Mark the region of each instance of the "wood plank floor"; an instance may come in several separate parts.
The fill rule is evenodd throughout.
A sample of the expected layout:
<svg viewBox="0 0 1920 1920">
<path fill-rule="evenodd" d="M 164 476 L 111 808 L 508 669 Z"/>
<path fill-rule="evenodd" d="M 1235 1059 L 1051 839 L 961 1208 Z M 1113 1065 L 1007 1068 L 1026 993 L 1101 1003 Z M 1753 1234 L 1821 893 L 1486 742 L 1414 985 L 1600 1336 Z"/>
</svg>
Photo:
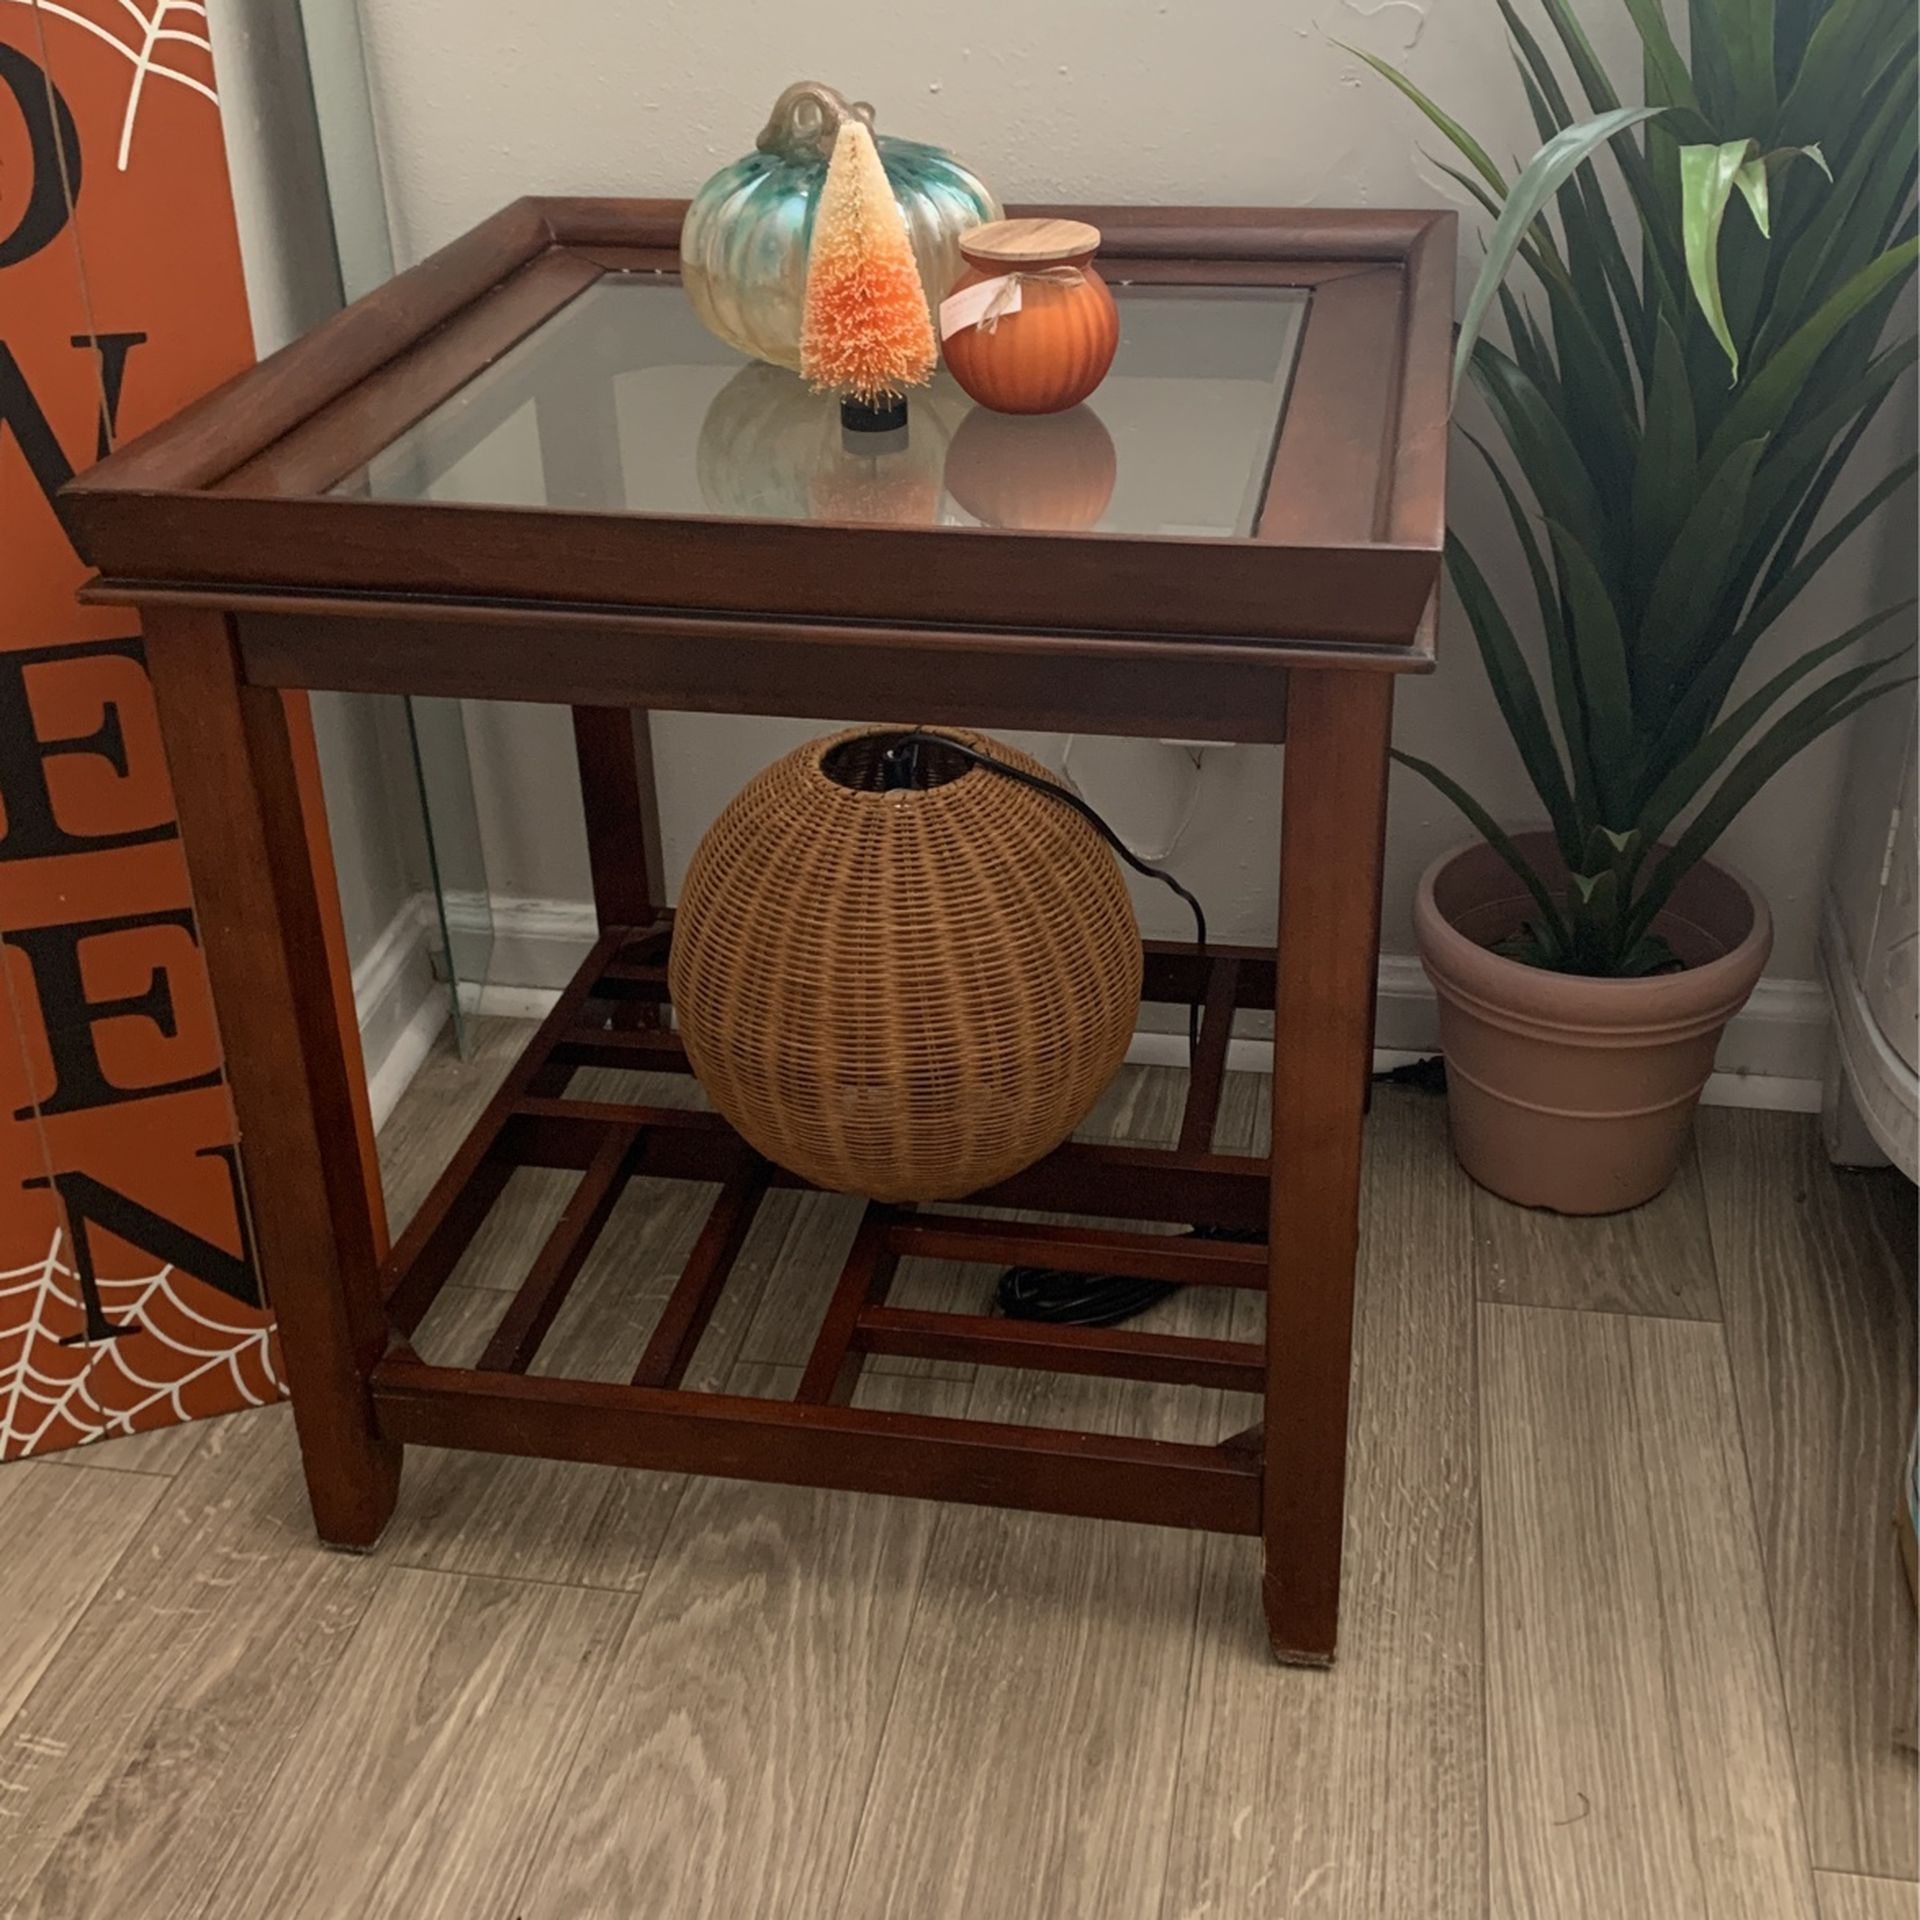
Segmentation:
<svg viewBox="0 0 1920 1920">
<path fill-rule="evenodd" d="M 1485 1308 L 1479 1316 L 1492 1913 L 1508 1920 L 1539 1914 L 1606 1920 L 1629 1914 L 1660 1920 L 1702 1916 L 1814 1916 L 1812 1885 L 1724 1355 L 1711 1327 L 1593 1312 Z"/>
<path fill-rule="evenodd" d="M 1480 1915 L 1485 1877 L 1484 1720 L 1469 1187 L 1452 1169 L 1437 1106 L 1423 1097 L 1380 1096 L 1371 1119 L 1364 1200 L 1340 1663 L 1334 1676 L 1275 1666 L 1264 1652 L 1257 1541 L 1208 1537 L 1163 1911 L 1166 1920 L 1218 1915 Z M 1265 1140 L 1246 1108 L 1267 1089 L 1249 1075 L 1226 1096 L 1222 1127 L 1236 1148 Z M 1228 1409 L 1232 1427 L 1257 1416 L 1250 1400 Z M 1258 1333 L 1258 1301 L 1243 1302 L 1252 1311 L 1240 1337 Z"/>
<path fill-rule="evenodd" d="M 1816 1875 L 1821 1920 L 1916 1920 L 1920 1914 L 1920 1889 L 1913 1882 L 1824 1873 Z"/>
<path fill-rule="evenodd" d="M 1915 1679 L 1913 1617 L 1881 1488 L 1898 1483 L 1913 1415 L 1915 1309 L 1911 1261 L 1893 1243 L 1911 1244 L 1911 1223 L 1890 1233 L 1884 1179 L 1832 1172 L 1810 1127 L 1767 1125 L 1765 1116 L 1728 1110 L 1701 1116 L 1704 1187 L 1720 1268 L 1725 1337 L 1753 1491 L 1814 1864 L 1858 1874 L 1913 1879 L 1920 1870 L 1913 1755 L 1896 1745 L 1896 1731 L 1912 1724 Z"/>
<path fill-rule="evenodd" d="M 284 1409 L 0 1470 L 0 1905 L 7 1920 L 412 1916 L 524 1920 L 1586 1920 L 1917 1920 L 1920 1773 L 1893 1736 L 1912 1716 L 1914 1622 L 1887 1522 L 1912 1408 L 1914 1193 L 1894 1175 L 1837 1175 L 1801 1117 L 1708 1113 L 1684 1176 L 1654 1208 L 1611 1222 L 1567 1222 L 1510 1208 L 1471 1188 L 1448 1155 L 1442 1103 L 1398 1090 L 1378 1096 L 1368 1133 L 1341 1665 L 1330 1675 L 1277 1669 L 1264 1652 L 1253 1541 L 992 1511 L 413 1449 L 397 1521 L 371 1556 L 332 1555 L 312 1543 Z M 694 1384 L 790 1393 L 856 1213 L 828 1195 L 772 1196 L 694 1361 Z M 896 1361 L 869 1370 L 863 1401 L 1176 1437 L 1218 1436 L 1252 1417 L 1234 1395 Z M 657 1182 L 624 1201 L 535 1364 L 610 1379 L 629 1371 L 713 1190 Z M 397 1230 L 527 1031 L 482 1021 L 474 1063 L 436 1053 L 382 1134 L 383 1172 Z M 546 1174 L 515 1183 L 417 1337 L 428 1357 L 471 1357 L 573 1181 Z M 1182 1074 L 1129 1069 L 1088 1123 L 1091 1134 L 1163 1140 L 1177 1124 Z M 900 1285 L 916 1304 L 985 1310 L 992 1274 L 948 1262 L 911 1262 Z M 1188 1294 L 1154 1310 L 1164 1328 L 1255 1337 L 1258 1300 Z M 1218 1136 L 1225 1151 L 1265 1139 L 1265 1082 L 1230 1076 Z M 650 1083 L 646 1097 L 697 1098 L 685 1080 Z"/>
</svg>

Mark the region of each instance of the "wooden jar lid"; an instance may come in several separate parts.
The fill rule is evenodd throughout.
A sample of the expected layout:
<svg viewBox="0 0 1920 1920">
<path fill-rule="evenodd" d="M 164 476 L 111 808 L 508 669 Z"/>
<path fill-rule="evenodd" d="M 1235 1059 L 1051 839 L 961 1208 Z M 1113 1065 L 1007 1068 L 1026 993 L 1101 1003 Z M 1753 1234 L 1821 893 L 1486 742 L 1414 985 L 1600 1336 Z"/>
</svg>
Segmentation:
<svg viewBox="0 0 1920 1920">
<path fill-rule="evenodd" d="M 980 263 L 1018 267 L 1083 259 L 1097 252 L 1101 239 L 1100 229 L 1087 222 L 1060 218 L 1029 217 L 1002 220 L 978 227 L 962 235 L 958 244 L 965 258 Z"/>
</svg>

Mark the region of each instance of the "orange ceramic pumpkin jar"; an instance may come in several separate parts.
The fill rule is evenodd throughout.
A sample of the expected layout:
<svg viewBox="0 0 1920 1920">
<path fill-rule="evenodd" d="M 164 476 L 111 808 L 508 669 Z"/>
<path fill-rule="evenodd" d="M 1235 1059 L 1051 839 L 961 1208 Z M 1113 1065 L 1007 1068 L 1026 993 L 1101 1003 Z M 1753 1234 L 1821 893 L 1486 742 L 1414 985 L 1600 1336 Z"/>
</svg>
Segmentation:
<svg viewBox="0 0 1920 1920">
<path fill-rule="evenodd" d="M 1106 376 L 1118 344 L 1119 322 L 1114 299 L 1091 263 L 1100 242 L 1099 229 L 1081 221 L 1031 218 L 993 222 L 961 236 L 959 248 L 968 265 L 941 309 L 945 359 L 959 385 L 981 405 L 1005 413 L 1034 414 L 1064 411 L 1086 399 Z M 999 282 L 1007 291 L 965 297 L 988 282 Z M 1018 308 L 1005 311 L 1005 303 L 1017 292 Z M 952 317 L 963 322 L 947 332 Z"/>
</svg>

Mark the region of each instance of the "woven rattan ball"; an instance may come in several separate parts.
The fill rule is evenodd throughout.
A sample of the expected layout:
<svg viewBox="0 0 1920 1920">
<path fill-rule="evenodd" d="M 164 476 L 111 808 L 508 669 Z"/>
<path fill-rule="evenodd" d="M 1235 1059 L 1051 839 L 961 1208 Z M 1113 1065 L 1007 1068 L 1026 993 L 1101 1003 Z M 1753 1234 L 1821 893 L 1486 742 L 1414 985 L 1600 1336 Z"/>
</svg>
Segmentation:
<svg viewBox="0 0 1920 1920">
<path fill-rule="evenodd" d="M 820 1186 L 893 1201 L 956 1197 L 982 1189 L 1039 1159 L 1074 1130 L 1118 1068 L 1134 1029 L 1143 975 L 1141 939 L 1117 861 L 1089 824 L 1064 802 L 924 743 L 915 787 L 882 790 L 882 756 L 903 730 L 860 728 L 809 743 L 764 770 L 722 811 L 693 856 L 676 916 L 670 963 L 671 996 L 690 1063 L 719 1110 L 760 1153 Z M 947 735 L 1020 770 L 1050 778 L 1034 760 L 998 742 L 956 729 Z"/>
</svg>

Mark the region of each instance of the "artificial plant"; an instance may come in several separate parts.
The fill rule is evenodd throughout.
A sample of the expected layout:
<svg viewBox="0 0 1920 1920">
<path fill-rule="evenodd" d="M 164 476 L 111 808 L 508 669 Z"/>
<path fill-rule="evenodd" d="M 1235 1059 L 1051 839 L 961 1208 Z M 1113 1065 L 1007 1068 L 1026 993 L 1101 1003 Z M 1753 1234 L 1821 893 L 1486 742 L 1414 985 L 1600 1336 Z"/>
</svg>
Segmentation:
<svg viewBox="0 0 1920 1920">
<path fill-rule="evenodd" d="M 1916 13 L 1910 0 L 1689 0 L 1684 55 L 1657 0 L 1622 0 L 1643 48 L 1642 108 L 1627 108 L 1568 0 L 1543 0 L 1546 26 L 1585 107 L 1577 113 L 1555 56 L 1510 0 L 1497 0 L 1543 147 L 1511 183 L 1474 137 L 1386 63 L 1361 55 L 1409 96 L 1466 161 L 1445 170 L 1496 220 L 1459 336 L 1454 373 L 1482 395 L 1534 504 L 1532 512 L 1491 447 L 1466 435 L 1493 475 L 1526 562 L 1549 671 L 1544 695 L 1481 565 L 1451 536 L 1447 560 L 1499 704 L 1569 871 L 1564 889 L 1537 873 L 1483 805 L 1440 768 L 1400 753 L 1457 805 L 1527 884 L 1537 912 L 1504 951 L 1545 968 L 1592 975 L 1641 975 L 1676 964 L 1652 925 L 1677 884 L 1771 776 L 1818 735 L 1894 684 L 1907 644 L 1846 664 L 1855 643 L 1914 604 L 1910 599 L 1809 645 L 1734 705 L 1733 686 L 1754 649 L 1849 538 L 1916 470 L 1907 458 L 1826 526 L 1821 512 L 1863 434 L 1916 355 L 1910 323 L 1883 344 L 1915 269 Z M 1507 349 L 1480 333 L 1495 300 L 1507 324 Z M 1621 176 L 1611 196 L 1594 161 L 1604 151 Z M 1531 277 L 1518 291 L 1507 279 L 1516 257 Z"/>
</svg>

